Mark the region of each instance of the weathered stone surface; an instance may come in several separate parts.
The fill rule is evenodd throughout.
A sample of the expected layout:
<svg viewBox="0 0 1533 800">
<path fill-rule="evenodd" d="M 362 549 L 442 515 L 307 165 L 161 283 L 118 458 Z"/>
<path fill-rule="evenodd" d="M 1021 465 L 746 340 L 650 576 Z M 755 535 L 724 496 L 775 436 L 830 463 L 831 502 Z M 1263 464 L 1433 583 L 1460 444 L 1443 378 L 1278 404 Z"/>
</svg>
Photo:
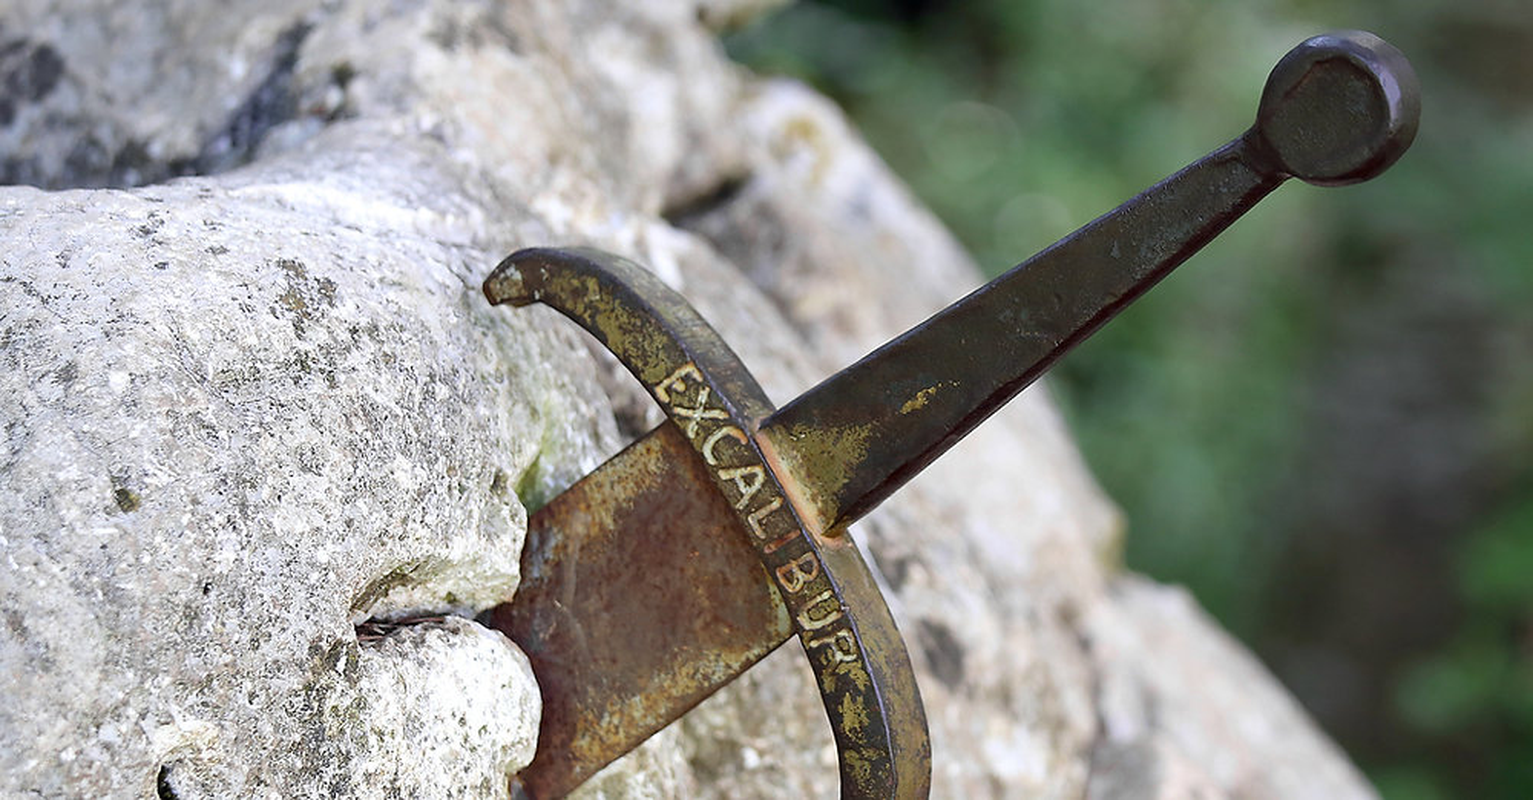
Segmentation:
<svg viewBox="0 0 1533 800">
<path fill-rule="evenodd" d="M 127 191 L 0 188 L 0 554 L 0 793 L 76 796 L 496 796 L 531 753 L 538 707 L 532 676 L 516 647 L 469 618 L 515 589 L 525 508 L 565 486 L 658 417 L 636 387 L 551 312 L 487 308 L 477 284 L 505 252 L 528 244 L 589 243 L 632 256 L 689 296 L 781 402 L 974 284 L 968 259 L 824 101 L 798 85 L 753 79 L 726 63 L 710 31 L 764 5 L 753 0 L 627 4 L 593 0 L 171 3 L 19 0 L 0 10 L 0 177 L 54 187 L 155 183 Z M 1176 591 L 1121 574 L 1115 557 L 1121 522 L 1088 476 L 1044 390 L 1032 389 L 859 527 L 916 660 L 933 730 L 936 797 L 1367 797 L 1369 789 L 1268 676 Z M 767 797 L 835 794 L 834 751 L 803 659 L 792 643 L 580 791 L 586 797 Z M 357 621 L 426 613 L 449 618 L 358 639 Z"/>
<path fill-rule="evenodd" d="M 292 789 L 292 775 L 329 794 L 359 780 L 392 786 L 390 750 L 467 749 L 485 760 L 469 787 L 510 771 L 530 755 L 537 700 L 524 659 L 500 638 L 455 624 L 424 640 L 359 646 L 351 627 L 356 620 L 414 609 L 473 612 L 514 590 L 525 514 L 514 491 L 548 491 L 556 473 L 531 469 L 537 458 L 596 462 L 592 449 L 612 437 L 611 423 L 581 406 L 579 383 L 535 365 L 580 351 L 519 321 L 494 320 L 475 298 L 477 258 L 452 243 L 453 185 L 415 169 L 389 195 L 345 189 L 336 171 L 322 184 L 243 176 L 216 186 L 202 178 L 135 193 L 8 190 L 0 206 L 6 240 L 3 413 L 8 435 L 2 499 L 8 569 L 0 588 L 14 633 L 1 644 L 9 684 L 1 728 L 26 746 L 4 747 L 7 779 L 56 791 L 119 792 L 151 786 L 164 763 L 176 788 L 202 787 L 209 796 Z M 424 718 L 439 724 L 377 737 L 371 724 Z M 436 714 L 485 716 L 487 706 L 502 711 L 454 734 Z M 420 772 L 397 781 L 404 792 L 441 770 L 423 761 Z M 444 694 L 443 672 L 469 681 Z"/>
</svg>

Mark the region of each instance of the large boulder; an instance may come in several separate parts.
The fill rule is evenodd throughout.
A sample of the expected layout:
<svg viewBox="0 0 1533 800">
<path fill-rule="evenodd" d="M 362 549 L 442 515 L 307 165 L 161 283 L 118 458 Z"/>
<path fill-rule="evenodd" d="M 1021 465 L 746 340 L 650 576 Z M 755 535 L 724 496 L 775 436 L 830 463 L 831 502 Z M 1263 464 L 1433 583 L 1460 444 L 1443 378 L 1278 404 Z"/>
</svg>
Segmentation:
<svg viewBox="0 0 1533 800">
<path fill-rule="evenodd" d="M 472 619 L 515 591 L 527 506 L 548 498 L 661 418 L 632 380 L 551 311 L 489 309 L 478 284 L 503 254 L 525 245 L 592 244 L 632 257 L 688 296 L 781 403 L 977 283 L 965 253 L 869 151 L 832 105 L 801 86 L 746 75 L 723 56 L 713 33 L 770 2 L 240 0 L 232 3 L 13 0 L 0 10 L 0 179 L 35 185 L 0 188 L 0 611 L 0 793 L 57 796 L 263 797 L 498 796 L 534 752 L 538 688 L 517 646 Z M 1372 791 L 1261 667 L 1178 591 L 1124 573 L 1117 560 L 1121 521 L 1085 470 L 1044 387 L 1030 390 L 858 527 L 914 657 L 931 720 L 937 797 L 1361 797 Z M 586 797 L 834 795 L 834 748 L 803 658 L 790 644 L 580 790 Z"/>
</svg>

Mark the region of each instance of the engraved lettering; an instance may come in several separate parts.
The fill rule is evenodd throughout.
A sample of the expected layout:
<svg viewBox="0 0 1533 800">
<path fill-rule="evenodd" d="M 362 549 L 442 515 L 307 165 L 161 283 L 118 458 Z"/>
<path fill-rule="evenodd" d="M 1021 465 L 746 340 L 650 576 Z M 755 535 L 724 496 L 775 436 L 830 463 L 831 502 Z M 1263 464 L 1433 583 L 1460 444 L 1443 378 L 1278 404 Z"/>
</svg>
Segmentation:
<svg viewBox="0 0 1533 800">
<path fill-rule="evenodd" d="M 671 409 L 678 422 L 683 419 L 688 420 L 685 432 L 688 438 L 693 440 L 697 438 L 699 424 L 704 420 L 730 420 L 726 410 L 720 408 L 712 409 L 706 408 L 707 401 L 711 393 L 710 387 L 703 385 L 699 390 L 696 407 L 685 407 L 677 403 L 672 405 Z"/>
<path fill-rule="evenodd" d="M 748 444 L 748 437 L 736 426 L 727 426 L 718 429 L 708 436 L 701 447 L 700 450 L 707 464 L 711 466 L 717 466 L 718 461 L 714 448 L 723 437 L 728 436 L 736 439 L 743 444 Z"/>
<path fill-rule="evenodd" d="M 815 579 L 820 573 L 819 563 L 815 553 L 811 551 L 804 554 L 775 570 L 776 576 L 781 587 L 790 594 L 799 592 L 807 584 Z"/>
<path fill-rule="evenodd" d="M 738 495 L 733 507 L 744 517 L 758 551 L 765 556 L 805 540 L 797 525 L 770 516 L 787 505 L 775 481 L 769 481 L 768 469 L 761 464 L 749 436 L 717 399 L 695 362 L 687 362 L 653 387 L 653 393 L 711 468 L 719 485 L 732 484 Z M 777 586 L 796 611 L 794 620 L 809 650 L 814 651 L 826 670 L 846 670 L 861 662 L 861 651 L 854 634 L 843 623 L 846 612 L 833 588 L 826 588 L 803 603 L 790 602 L 827 584 L 820 580 L 825 569 L 811 543 L 803 550 L 789 550 L 781 564 L 771 568 Z M 719 449 L 728 438 L 744 446 L 739 452 L 730 445 Z M 831 679 L 831 673 L 824 672 L 821 679 Z"/>
<path fill-rule="evenodd" d="M 764 521 L 767 516 L 783 506 L 783 500 L 781 496 L 774 496 L 769 502 L 756 509 L 747 516 L 747 522 L 755 539 L 761 542 L 765 542 L 771 534 L 765 527 Z M 766 544 L 763 548 L 763 553 L 770 554 L 783 546 L 800 539 L 800 532 L 795 528 L 782 536 Z"/>
<path fill-rule="evenodd" d="M 776 496 L 769 502 L 749 514 L 747 520 L 749 526 L 752 532 L 758 540 L 765 540 L 769 534 L 763 529 L 763 521 L 769 514 L 783 506 L 783 500 L 780 496 Z"/>
<path fill-rule="evenodd" d="M 688 362 L 676 370 L 669 376 L 654 387 L 655 396 L 663 403 L 671 405 L 670 389 L 675 388 L 684 391 L 686 387 L 685 378 L 690 378 L 699 383 L 703 383 L 703 377 L 694 362 Z"/>
<path fill-rule="evenodd" d="M 811 639 L 806 642 L 806 648 L 813 649 L 830 646 L 829 655 L 832 663 L 844 663 L 855 662 L 859 660 L 858 650 L 855 638 L 851 632 L 843 629 L 830 636 L 815 639 Z"/>
<path fill-rule="evenodd" d="M 680 367 L 654 387 L 654 394 L 659 401 L 668 407 L 678 423 L 683 419 L 688 420 L 685 430 L 688 439 L 696 439 L 699 425 L 702 420 L 729 420 L 726 410 L 706 408 L 712 392 L 694 361 Z M 694 381 L 698 386 L 696 405 L 691 407 L 684 406 L 672 395 L 688 392 L 688 380 Z"/>
<path fill-rule="evenodd" d="M 743 467 L 721 469 L 717 472 L 719 479 L 733 481 L 737 489 L 741 492 L 741 496 L 734 506 L 736 510 L 743 510 L 751 499 L 766 481 L 764 468 L 758 465 L 751 465 Z"/>
<path fill-rule="evenodd" d="M 801 629 L 807 631 L 817 630 L 831 624 L 842 617 L 842 611 L 840 603 L 834 596 L 832 590 L 828 589 L 806 603 L 796 619 Z M 819 608 L 823 613 L 817 618 L 814 613 Z"/>
</svg>

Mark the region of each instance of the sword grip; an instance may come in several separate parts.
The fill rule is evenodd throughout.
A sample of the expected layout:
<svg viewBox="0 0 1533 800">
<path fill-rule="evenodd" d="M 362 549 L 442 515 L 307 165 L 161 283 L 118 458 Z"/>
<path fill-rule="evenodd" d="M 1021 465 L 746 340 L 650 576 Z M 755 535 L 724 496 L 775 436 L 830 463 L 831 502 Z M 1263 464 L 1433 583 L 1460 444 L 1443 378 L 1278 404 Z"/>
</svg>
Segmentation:
<svg viewBox="0 0 1533 800">
<path fill-rule="evenodd" d="M 1400 52 L 1371 33 L 1343 32 L 1313 37 L 1293 49 L 1273 70 L 1262 95 L 1255 124 L 1239 137 L 1068 236 L 787 404 L 763 423 L 758 437 L 777 460 L 803 512 L 819 530 L 838 530 L 873 508 L 1044 372 L 1062 356 L 1186 260 L 1290 176 L 1318 185 L 1339 185 L 1369 179 L 1396 161 L 1413 139 L 1419 115 L 1419 91 L 1413 70 Z"/>
</svg>

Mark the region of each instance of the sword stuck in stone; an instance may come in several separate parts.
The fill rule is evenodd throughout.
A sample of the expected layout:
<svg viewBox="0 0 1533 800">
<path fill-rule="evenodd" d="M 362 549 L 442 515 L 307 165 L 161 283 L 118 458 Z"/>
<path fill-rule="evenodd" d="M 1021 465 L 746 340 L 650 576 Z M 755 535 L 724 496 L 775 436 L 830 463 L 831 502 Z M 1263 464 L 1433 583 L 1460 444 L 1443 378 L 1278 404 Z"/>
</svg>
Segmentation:
<svg viewBox="0 0 1533 800">
<path fill-rule="evenodd" d="M 1285 56 L 1267 79 L 1253 126 L 1240 136 L 1031 258 L 778 409 L 773 406 L 741 361 L 686 301 L 643 268 L 612 254 L 586 249 L 528 249 L 510 255 L 484 282 L 491 303 L 550 305 L 586 329 L 623 362 L 665 411 L 668 420 L 532 514 L 522 562 L 523 583 L 514 600 L 493 610 L 491 623 L 518 643 L 530 658 L 545 700 L 537 756 L 518 777 L 518 790 L 535 799 L 562 796 L 707 697 L 795 634 L 810 660 L 838 747 L 843 798 L 926 797 L 931 757 L 924 712 L 909 657 L 879 587 L 846 529 L 1291 176 L 1323 187 L 1366 181 L 1393 164 L 1413 140 L 1420 111 L 1415 73 L 1398 50 L 1367 32 L 1341 32 L 1309 38 Z"/>
</svg>

